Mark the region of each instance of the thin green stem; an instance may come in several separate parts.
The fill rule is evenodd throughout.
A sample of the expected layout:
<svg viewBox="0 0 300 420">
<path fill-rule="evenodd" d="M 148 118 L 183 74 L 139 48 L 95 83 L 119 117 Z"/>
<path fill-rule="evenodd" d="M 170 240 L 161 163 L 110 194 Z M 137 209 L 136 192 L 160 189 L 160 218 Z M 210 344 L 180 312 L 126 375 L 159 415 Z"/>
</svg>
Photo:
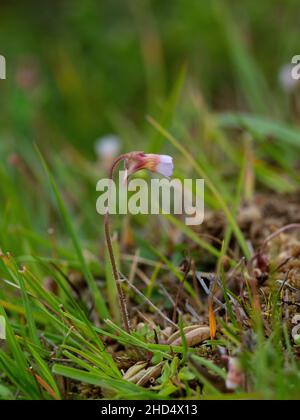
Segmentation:
<svg viewBox="0 0 300 420">
<path fill-rule="evenodd" d="M 105 235 L 108 251 L 112 268 L 113 276 L 116 284 L 117 290 L 119 297 L 122 319 L 123 323 L 125 329 L 127 333 L 130 333 L 130 324 L 127 306 L 126 299 L 122 287 L 120 283 L 121 281 L 114 254 L 110 232 L 110 228 L 109 209 L 108 209 L 104 217 L 104 221 Z M 122 161 L 128 157 L 128 153 L 120 156 L 114 161 L 110 170 L 109 177 L 110 182 L 114 181 L 113 180 L 114 171 L 118 164 Z M 109 195 L 111 191 L 111 188 L 109 188 Z"/>
</svg>

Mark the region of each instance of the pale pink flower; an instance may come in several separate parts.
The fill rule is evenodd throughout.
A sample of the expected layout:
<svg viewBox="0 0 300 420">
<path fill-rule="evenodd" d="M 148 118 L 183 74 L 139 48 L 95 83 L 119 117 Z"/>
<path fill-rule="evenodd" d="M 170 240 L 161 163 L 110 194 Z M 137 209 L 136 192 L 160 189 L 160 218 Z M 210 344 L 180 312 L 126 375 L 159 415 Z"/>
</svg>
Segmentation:
<svg viewBox="0 0 300 420">
<path fill-rule="evenodd" d="M 293 318 L 292 320 L 292 324 L 296 324 L 295 325 L 292 330 L 292 336 L 294 341 L 296 345 L 300 345 L 300 314 L 296 314 Z"/>
<path fill-rule="evenodd" d="M 238 358 L 234 357 L 229 357 L 228 360 L 228 372 L 226 380 L 226 386 L 228 390 L 234 390 L 242 386 L 243 386 L 245 379 L 245 375 L 242 369 L 241 363 L 240 362 Z"/>
<path fill-rule="evenodd" d="M 95 144 L 95 151 L 98 158 L 102 160 L 109 159 L 113 159 L 119 154 L 121 145 L 121 139 L 117 136 L 113 134 L 109 134 L 98 139 Z"/>
<path fill-rule="evenodd" d="M 125 162 L 126 175 L 126 179 L 131 175 L 140 170 L 146 169 L 152 172 L 161 174 L 165 177 L 171 177 L 173 173 L 174 166 L 173 165 L 173 158 L 167 155 L 151 154 L 146 154 L 143 152 L 134 152 L 129 154 Z"/>
<path fill-rule="evenodd" d="M 279 83 L 281 87 L 285 92 L 290 93 L 294 91 L 299 85 L 299 80 L 293 78 L 292 75 L 293 65 L 291 64 L 287 64 L 280 68 L 278 77 Z"/>
<path fill-rule="evenodd" d="M 97 140 L 95 144 L 95 150 L 98 162 L 102 167 L 105 171 L 110 171 L 109 170 L 115 159 L 118 155 L 120 151 L 121 145 L 121 139 L 117 136 L 113 134 L 109 134 L 102 137 Z"/>
</svg>

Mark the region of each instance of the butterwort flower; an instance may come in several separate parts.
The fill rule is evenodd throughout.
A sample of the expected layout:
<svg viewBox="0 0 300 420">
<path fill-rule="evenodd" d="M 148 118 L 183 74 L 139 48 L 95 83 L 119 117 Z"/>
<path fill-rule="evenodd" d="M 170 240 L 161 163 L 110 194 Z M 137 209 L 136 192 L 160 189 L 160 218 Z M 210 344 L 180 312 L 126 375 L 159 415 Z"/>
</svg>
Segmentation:
<svg viewBox="0 0 300 420">
<path fill-rule="evenodd" d="M 107 171 L 111 166 L 114 160 L 118 155 L 120 151 L 121 145 L 121 139 L 117 136 L 113 134 L 109 134 L 102 137 L 98 139 L 95 143 L 95 152 L 99 162 L 103 168 Z"/>
<path fill-rule="evenodd" d="M 124 161 L 125 167 L 125 175 L 124 182 L 126 182 L 129 176 L 142 169 L 147 169 L 152 172 L 161 174 L 166 177 L 170 177 L 173 173 L 173 161 L 172 157 L 166 155 L 150 154 L 146 154 L 143 152 L 135 151 L 127 153 L 121 155 L 114 160 L 109 170 L 109 179 L 112 184 L 115 170 L 120 163 Z M 123 323 L 126 332 L 130 334 L 131 330 L 126 300 L 120 281 L 121 280 L 115 257 L 110 232 L 109 216 L 110 216 L 109 210 L 105 211 L 104 226 L 105 236 L 113 274 L 117 289 Z"/>
<path fill-rule="evenodd" d="M 109 134 L 98 139 L 95 144 L 95 151 L 98 158 L 102 159 L 111 158 L 115 158 L 118 154 L 120 150 L 121 141 L 119 137 L 113 134 Z"/>
<path fill-rule="evenodd" d="M 245 375 L 242 369 L 241 363 L 237 357 L 229 357 L 228 360 L 228 372 L 226 380 L 226 386 L 228 390 L 234 390 L 242 386 L 243 386 L 245 379 Z"/>
<path fill-rule="evenodd" d="M 300 345 L 300 315 L 298 314 L 297 314 L 293 317 L 292 322 L 292 324 L 296 324 L 295 325 L 292 330 L 292 336 L 294 341 L 296 345 Z"/>
<path fill-rule="evenodd" d="M 146 169 L 154 173 L 158 173 L 166 177 L 171 177 L 173 173 L 174 166 L 172 157 L 168 155 L 150 154 L 146 154 L 143 152 L 134 152 L 129 154 L 125 161 L 125 168 L 126 172 L 125 179 L 127 180 L 129 176 L 142 169 Z"/>
<path fill-rule="evenodd" d="M 279 83 L 281 87 L 286 93 L 290 93 L 294 91 L 299 85 L 299 80 L 293 78 L 292 75 L 293 65 L 291 64 L 285 64 L 287 65 L 282 66 L 279 72 L 278 77 Z"/>
</svg>

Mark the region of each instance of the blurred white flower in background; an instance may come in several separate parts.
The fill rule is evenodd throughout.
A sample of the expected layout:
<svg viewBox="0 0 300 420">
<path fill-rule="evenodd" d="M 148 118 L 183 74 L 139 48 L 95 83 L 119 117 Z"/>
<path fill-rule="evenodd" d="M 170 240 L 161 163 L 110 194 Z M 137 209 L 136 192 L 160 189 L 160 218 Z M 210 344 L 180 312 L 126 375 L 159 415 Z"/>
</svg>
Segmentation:
<svg viewBox="0 0 300 420">
<path fill-rule="evenodd" d="M 226 386 L 228 390 L 235 390 L 243 385 L 245 380 L 245 375 L 242 369 L 241 364 L 238 358 L 236 357 L 229 357 L 228 360 L 228 372 L 226 380 Z"/>
<path fill-rule="evenodd" d="M 121 142 L 120 138 L 116 135 L 110 134 L 111 135 L 106 135 L 98 139 L 95 144 L 95 151 L 98 158 L 104 158 L 113 156 L 115 157 L 119 154 Z"/>
<path fill-rule="evenodd" d="M 112 134 L 108 134 L 96 140 L 95 145 L 95 152 L 99 163 L 107 172 L 112 164 L 114 159 L 119 155 L 121 149 L 121 145 L 122 141 L 117 135 Z"/>
<path fill-rule="evenodd" d="M 292 75 L 292 71 L 294 66 L 291 64 L 286 64 L 281 67 L 278 77 L 279 84 L 283 90 L 287 93 L 290 93 L 296 89 L 300 84 L 300 79 L 298 80 L 293 78 Z"/>
<path fill-rule="evenodd" d="M 292 320 L 292 324 L 294 324 L 295 325 L 292 330 L 292 336 L 294 341 L 296 345 L 300 345 L 300 314 L 295 314 Z"/>
</svg>

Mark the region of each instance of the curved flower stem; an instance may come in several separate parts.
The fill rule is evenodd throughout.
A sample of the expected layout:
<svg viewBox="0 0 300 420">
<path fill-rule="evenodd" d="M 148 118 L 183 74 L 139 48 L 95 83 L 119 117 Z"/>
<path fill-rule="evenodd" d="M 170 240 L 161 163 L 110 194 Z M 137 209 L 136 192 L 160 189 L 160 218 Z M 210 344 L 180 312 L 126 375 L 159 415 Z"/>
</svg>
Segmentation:
<svg viewBox="0 0 300 420">
<path fill-rule="evenodd" d="M 114 254 L 110 232 L 109 217 L 109 208 L 104 217 L 104 224 L 106 241 L 111 264 L 112 268 L 113 276 L 116 283 L 117 290 L 119 297 L 122 318 L 123 324 L 125 329 L 127 333 L 130 333 L 130 324 L 126 300 L 121 284 L 121 281 Z M 114 161 L 110 170 L 109 177 L 110 182 L 112 182 L 115 169 L 119 163 L 127 158 L 129 154 L 121 155 Z M 111 188 L 109 188 L 109 202 L 110 200 Z"/>
</svg>

